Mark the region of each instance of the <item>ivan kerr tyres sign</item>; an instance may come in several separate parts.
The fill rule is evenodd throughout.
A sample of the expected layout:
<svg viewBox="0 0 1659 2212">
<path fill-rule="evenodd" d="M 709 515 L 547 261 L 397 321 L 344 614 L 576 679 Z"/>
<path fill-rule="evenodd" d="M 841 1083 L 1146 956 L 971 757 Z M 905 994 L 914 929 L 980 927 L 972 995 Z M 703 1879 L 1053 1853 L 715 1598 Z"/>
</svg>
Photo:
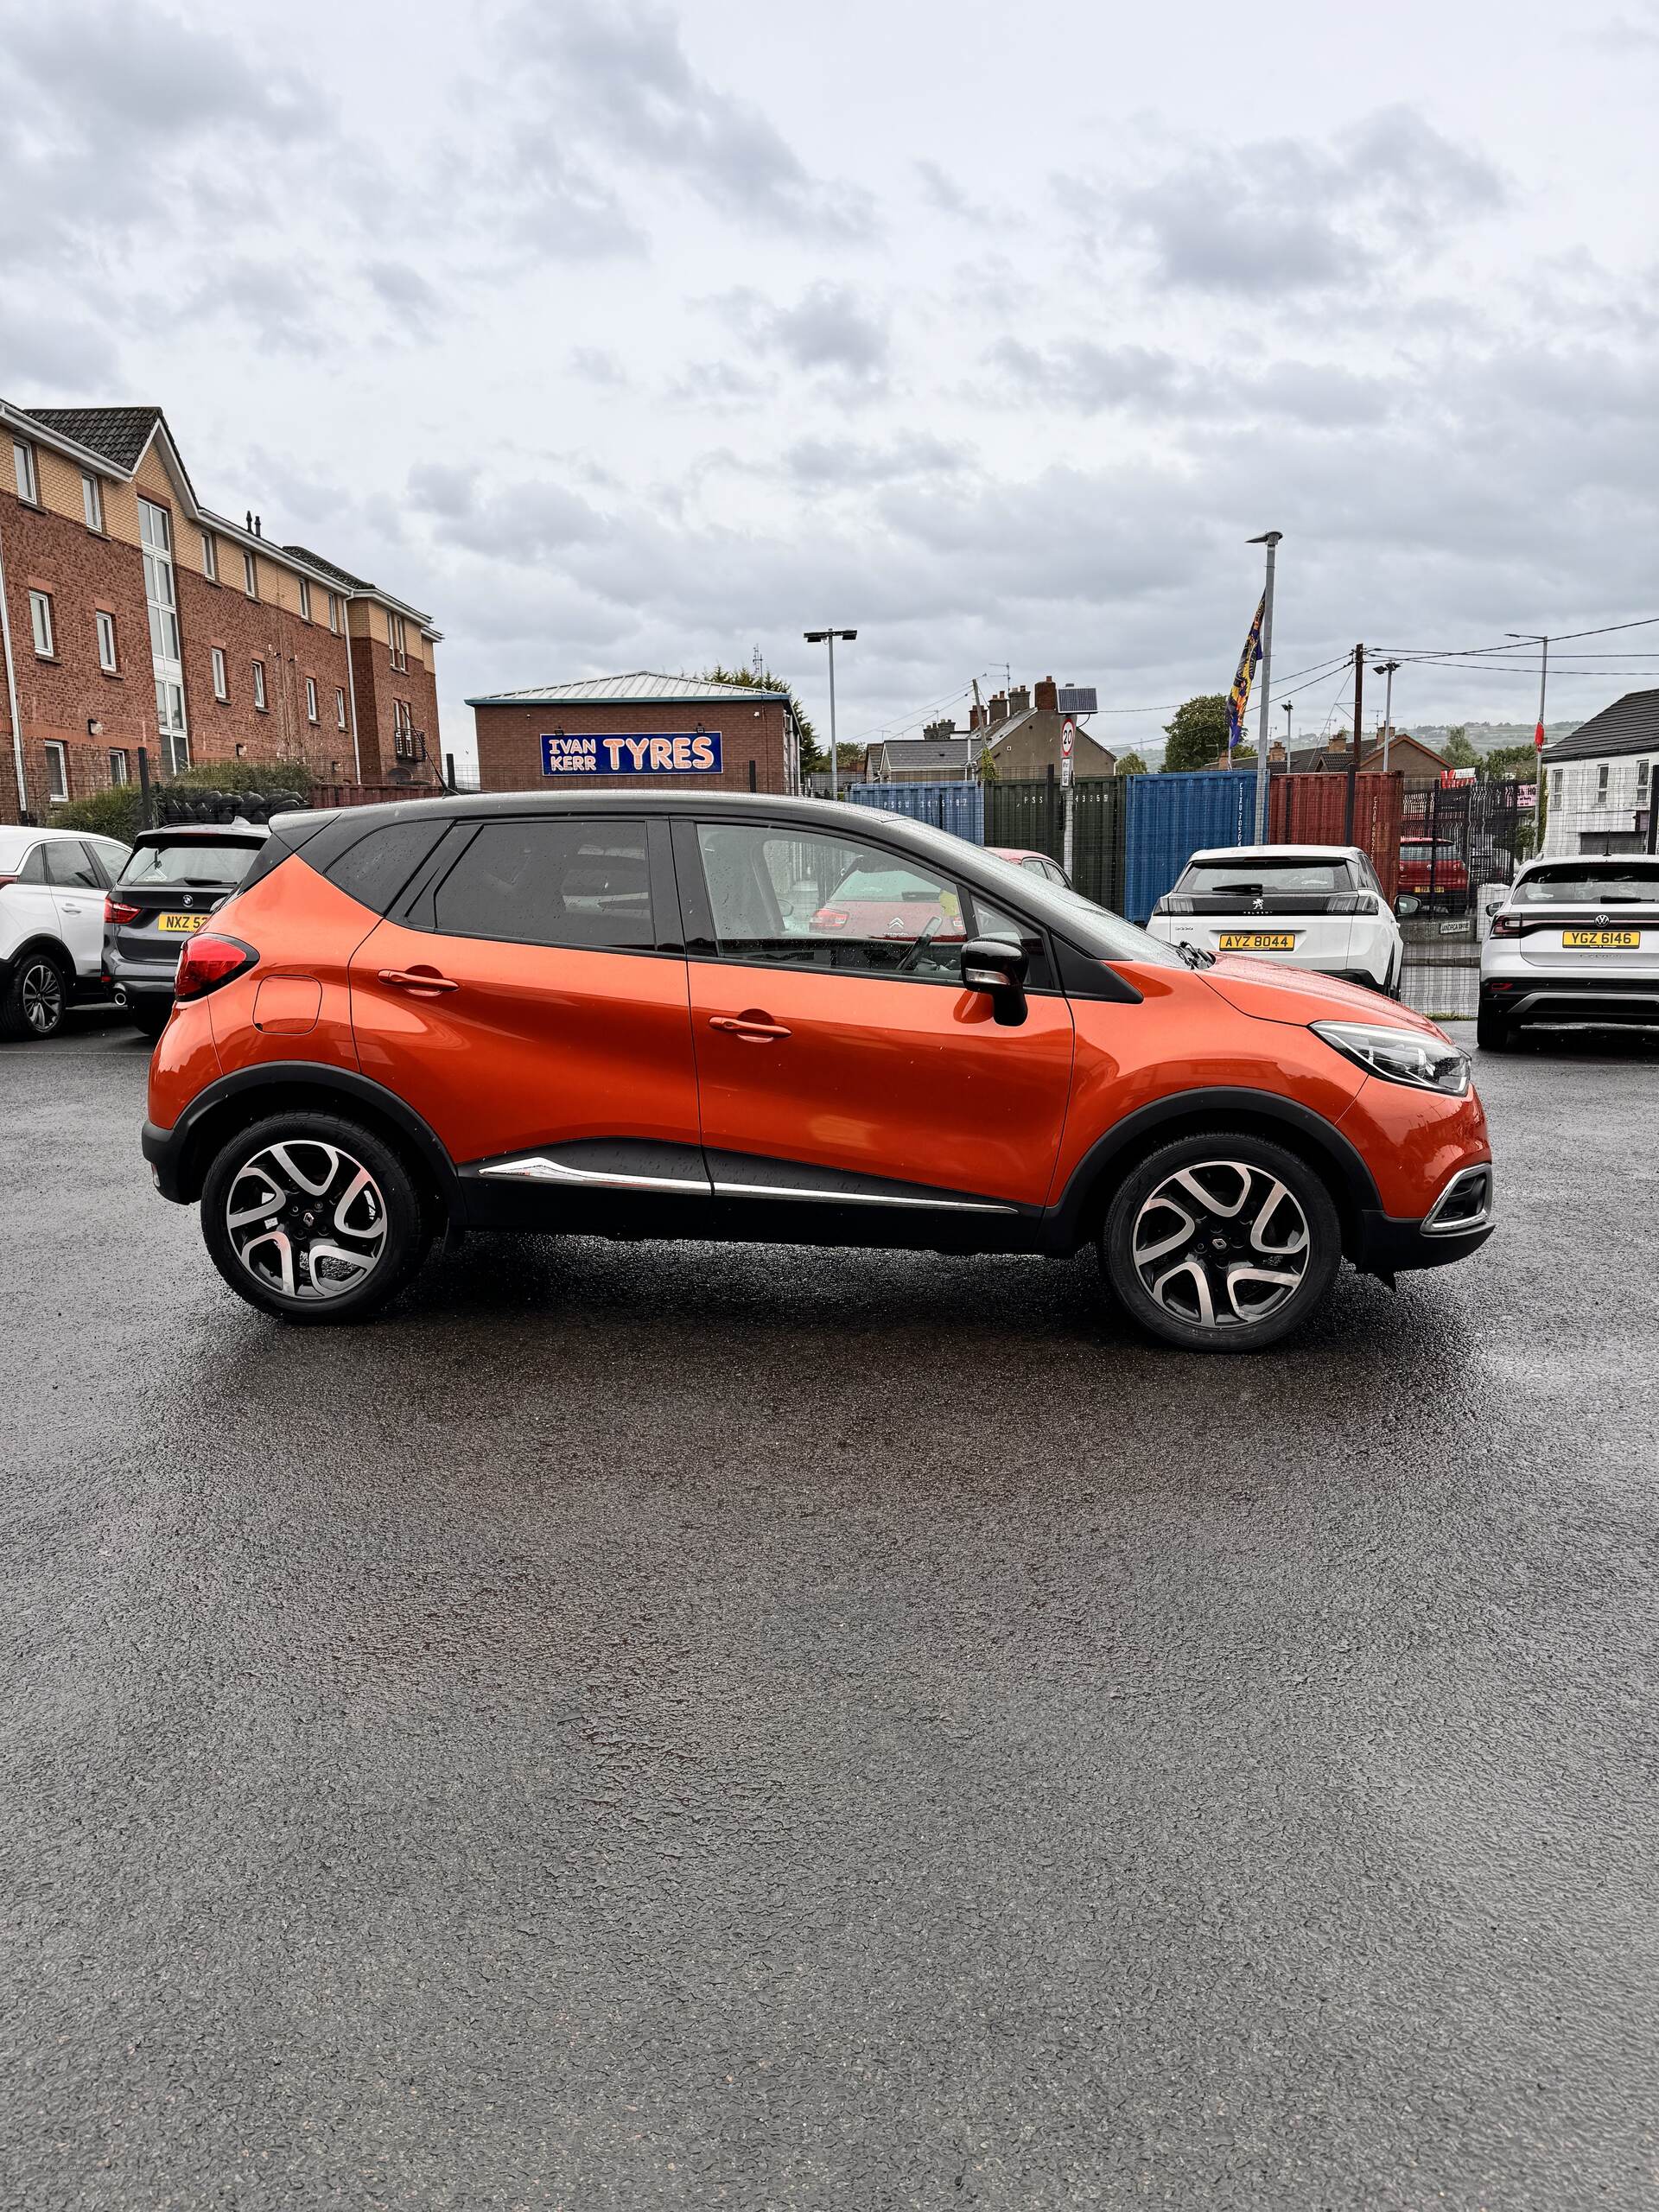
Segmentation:
<svg viewBox="0 0 1659 2212">
<path fill-rule="evenodd" d="M 721 740 L 719 733 L 699 732 L 588 735 L 543 734 L 541 738 L 543 776 L 698 774 L 717 774 L 721 769 Z"/>
</svg>

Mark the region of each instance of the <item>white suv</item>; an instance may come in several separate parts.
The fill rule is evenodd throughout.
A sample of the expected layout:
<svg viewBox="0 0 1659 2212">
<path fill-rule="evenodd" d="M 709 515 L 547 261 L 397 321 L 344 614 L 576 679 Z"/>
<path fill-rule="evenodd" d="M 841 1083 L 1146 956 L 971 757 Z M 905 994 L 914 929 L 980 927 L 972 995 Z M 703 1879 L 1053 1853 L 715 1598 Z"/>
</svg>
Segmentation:
<svg viewBox="0 0 1659 2212">
<path fill-rule="evenodd" d="M 104 907 L 107 889 L 119 874 L 130 848 L 113 839 L 50 828 L 0 825 L 0 1039 L 43 1039 L 56 1033 L 73 1000 L 108 995 L 103 983 Z"/>
<path fill-rule="evenodd" d="M 1170 944 L 1190 943 L 1204 951 L 1255 955 L 1292 968 L 1329 974 L 1397 997 L 1403 960 L 1402 935 L 1367 855 L 1358 848 L 1306 845 L 1211 849 L 1193 854 L 1169 893 L 1157 902 L 1147 926 L 1151 934 Z"/>
<path fill-rule="evenodd" d="M 1522 1026 L 1567 1022 L 1659 1024 L 1659 855 L 1562 857 L 1534 861 L 1521 869 L 1491 920 L 1482 947 L 1477 1039 L 1484 1051 L 1503 1050 Z"/>
</svg>

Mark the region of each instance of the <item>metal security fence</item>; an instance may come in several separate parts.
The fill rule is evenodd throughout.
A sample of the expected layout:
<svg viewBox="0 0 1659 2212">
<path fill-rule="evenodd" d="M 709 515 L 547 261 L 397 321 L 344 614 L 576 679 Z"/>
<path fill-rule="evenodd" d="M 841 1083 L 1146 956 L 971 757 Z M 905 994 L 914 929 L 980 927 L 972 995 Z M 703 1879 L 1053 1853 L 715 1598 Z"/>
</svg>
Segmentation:
<svg viewBox="0 0 1659 2212">
<path fill-rule="evenodd" d="M 896 814 L 930 823 L 977 844 L 984 844 L 984 790 L 978 783 L 956 781 L 901 783 L 859 781 L 842 785 L 842 796 L 852 804 Z"/>
<path fill-rule="evenodd" d="M 1402 806 L 1396 908 L 1406 944 L 1401 994 L 1411 1007 L 1435 1019 L 1472 1018 L 1478 1008 L 1480 947 L 1489 914 L 1532 849 L 1535 830 L 1535 785 L 1515 780 L 1469 780 L 1452 784 L 1427 780 L 1405 783 Z"/>
<path fill-rule="evenodd" d="M 1124 874 L 1124 796 L 1129 779 L 1087 779 L 1073 785 L 1073 843 L 1071 878 L 1077 890 L 1115 911 L 1122 907 Z M 1046 779 L 988 784 L 985 787 L 985 842 L 989 846 L 1039 851 L 1059 862 L 1064 861 L 1064 791 L 1057 780 Z"/>
</svg>

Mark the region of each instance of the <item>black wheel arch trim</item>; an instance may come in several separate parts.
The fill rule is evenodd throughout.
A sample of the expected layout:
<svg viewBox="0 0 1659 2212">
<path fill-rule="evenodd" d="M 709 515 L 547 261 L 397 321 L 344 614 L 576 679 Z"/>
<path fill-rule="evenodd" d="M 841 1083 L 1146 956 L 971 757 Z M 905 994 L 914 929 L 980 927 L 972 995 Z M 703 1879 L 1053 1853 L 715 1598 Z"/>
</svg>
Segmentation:
<svg viewBox="0 0 1659 2212">
<path fill-rule="evenodd" d="M 393 1127 L 411 1145 L 422 1166 L 429 1172 L 451 1217 L 465 1218 L 464 1198 L 454 1166 L 436 1133 L 400 1096 L 354 1070 L 317 1062 L 263 1061 L 219 1078 L 196 1096 L 169 1129 L 145 1122 L 141 1145 L 146 1160 L 155 1168 L 162 1194 L 176 1203 L 189 1204 L 198 1199 L 207 1169 L 198 1141 L 206 1122 L 232 1100 L 256 1103 L 261 1091 L 313 1090 L 319 1094 L 319 1107 L 357 1103 Z"/>
<path fill-rule="evenodd" d="M 1166 1130 L 1175 1132 L 1178 1124 L 1243 1117 L 1299 1135 L 1333 1172 L 1346 1245 L 1357 1241 L 1360 1224 L 1367 1214 L 1382 1211 L 1374 1179 L 1359 1152 L 1332 1122 L 1298 1102 L 1246 1087 L 1198 1087 L 1162 1097 L 1128 1114 L 1096 1140 L 1075 1167 L 1059 1199 L 1048 1211 L 1046 1248 L 1060 1254 L 1075 1250 L 1084 1240 L 1095 1200 L 1114 1182 L 1113 1165 Z"/>
</svg>

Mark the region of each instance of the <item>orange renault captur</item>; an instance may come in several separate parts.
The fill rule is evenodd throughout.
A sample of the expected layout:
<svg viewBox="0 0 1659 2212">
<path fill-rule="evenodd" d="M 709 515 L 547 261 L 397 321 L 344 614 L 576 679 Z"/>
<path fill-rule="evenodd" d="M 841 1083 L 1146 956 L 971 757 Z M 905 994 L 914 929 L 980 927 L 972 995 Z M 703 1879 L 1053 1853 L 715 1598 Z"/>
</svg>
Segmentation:
<svg viewBox="0 0 1659 2212">
<path fill-rule="evenodd" d="M 1321 1302 L 1343 1258 L 1378 1276 L 1461 1258 L 1493 1227 L 1491 1155 L 1466 1056 L 1431 1024 L 1388 1000 L 1332 980 L 1164 944 L 1065 887 L 920 823 L 827 802 L 610 789 L 577 796 L 511 794 L 280 817 L 255 868 L 181 956 L 174 1010 L 153 1056 L 143 1149 L 165 1197 L 200 1205 L 208 1253 L 249 1303 L 296 1322 L 359 1319 L 406 1285 L 439 1231 L 513 1230 L 1040 1253 L 1062 1257 L 1096 1240 L 1110 1289 L 1147 1331 L 1190 1350 L 1253 1350 L 1284 1338 Z"/>
</svg>

